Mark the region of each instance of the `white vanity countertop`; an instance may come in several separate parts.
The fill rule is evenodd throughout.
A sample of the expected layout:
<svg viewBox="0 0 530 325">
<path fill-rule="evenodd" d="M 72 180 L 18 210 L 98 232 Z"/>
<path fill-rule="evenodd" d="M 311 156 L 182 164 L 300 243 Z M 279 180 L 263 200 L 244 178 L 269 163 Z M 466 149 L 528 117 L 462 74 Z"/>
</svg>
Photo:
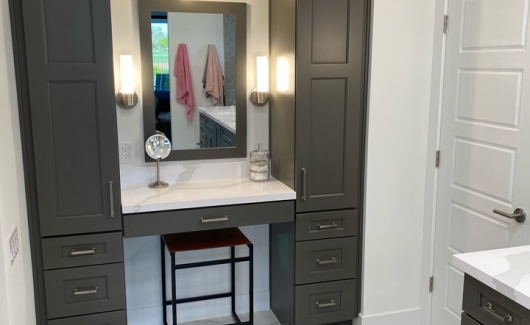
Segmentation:
<svg viewBox="0 0 530 325">
<path fill-rule="evenodd" d="M 530 310 L 530 245 L 510 248 L 462 254 L 453 255 L 453 265 L 478 280 Z"/>
<path fill-rule="evenodd" d="M 124 214 L 143 213 L 157 211 L 185 209 L 218 206 L 244 204 L 264 202 L 296 200 L 296 192 L 281 182 L 272 178 L 267 182 L 253 182 L 248 179 L 248 173 L 242 172 L 239 176 L 223 170 L 223 166 L 216 168 L 217 172 L 212 179 L 208 175 L 200 171 L 201 168 L 207 169 L 207 166 L 189 165 L 191 166 L 181 166 L 178 171 L 172 166 L 167 167 L 161 166 L 161 180 L 170 183 L 169 188 L 159 189 L 148 188 L 148 184 L 155 180 L 154 167 L 146 167 L 122 169 L 122 183 L 121 188 L 122 210 Z"/>
<path fill-rule="evenodd" d="M 236 134 L 236 110 L 235 106 L 215 106 L 211 107 L 197 107 L 201 112 L 207 115 L 218 123 L 220 124 L 233 133 Z"/>
</svg>

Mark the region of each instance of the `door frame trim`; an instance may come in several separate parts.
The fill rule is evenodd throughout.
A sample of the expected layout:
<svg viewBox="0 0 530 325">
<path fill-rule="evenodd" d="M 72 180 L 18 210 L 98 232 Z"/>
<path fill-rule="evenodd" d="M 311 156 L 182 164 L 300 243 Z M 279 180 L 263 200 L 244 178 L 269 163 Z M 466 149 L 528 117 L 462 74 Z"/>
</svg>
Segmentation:
<svg viewBox="0 0 530 325">
<path fill-rule="evenodd" d="M 435 0 L 435 27 L 431 83 L 431 95 L 429 108 L 427 165 L 425 182 L 423 240 L 421 271 L 420 314 L 420 324 L 431 324 L 432 306 L 432 301 L 433 293 L 429 291 L 429 280 L 434 272 L 434 248 L 436 228 L 436 208 L 438 181 L 438 169 L 435 165 L 436 159 L 436 153 L 439 149 L 441 133 L 441 118 L 442 108 L 445 61 L 446 39 L 447 35 L 443 33 L 444 17 L 447 13 L 448 5 L 448 0 Z"/>
</svg>

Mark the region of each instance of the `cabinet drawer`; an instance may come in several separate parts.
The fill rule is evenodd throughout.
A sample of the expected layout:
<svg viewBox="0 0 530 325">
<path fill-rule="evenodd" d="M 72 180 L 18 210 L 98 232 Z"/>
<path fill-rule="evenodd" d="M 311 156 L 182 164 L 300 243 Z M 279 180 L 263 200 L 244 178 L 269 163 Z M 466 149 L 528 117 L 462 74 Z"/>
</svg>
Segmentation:
<svg viewBox="0 0 530 325">
<path fill-rule="evenodd" d="M 224 127 L 220 127 L 220 140 L 224 141 L 225 142 L 230 146 L 235 146 L 236 142 L 236 138 L 235 134 L 230 131 Z"/>
<path fill-rule="evenodd" d="M 67 318 L 56 320 L 52 320 L 47 322 L 48 325 L 112 325 L 127 325 L 127 319 L 125 311 L 119 311 L 117 312 L 113 312 L 91 315 L 76 317 Z"/>
<path fill-rule="evenodd" d="M 483 325 L 477 322 L 466 314 L 464 313 L 462 313 L 462 320 L 461 325 Z"/>
<path fill-rule="evenodd" d="M 118 310 L 122 310 L 126 308 L 125 297 L 125 289 L 124 268 L 122 263 L 48 271 L 44 271 L 48 318 L 50 319 L 74 316 Z"/>
<path fill-rule="evenodd" d="M 357 227 L 358 223 L 357 210 L 346 210 L 344 211 L 324 212 L 304 214 L 298 214 L 296 221 L 296 240 L 299 241 L 331 238 L 351 236 L 357 235 Z"/>
<path fill-rule="evenodd" d="M 43 261 L 45 270 L 73 267 L 85 266 L 123 262 L 123 243 L 122 232 L 117 233 L 91 235 L 43 239 L 42 244 Z"/>
<path fill-rule="evenodd" d="M 357 241 L 356 237 L 350 237 L 346 238 L 341 238 L 324 240 L 301 242 L 296 243 L 296 284 L 303 284 L 347 279 L 356 277 L 357 259 Z"/>
<path fill-rule="evenodd" d="M 463 311 L 483 325 L 501 325 L 505 324 L 516 325 L 530 325 L 530 310 L 526 309 L 522 306 L 472 277 L 466 274 L 464 284 Z M 511 318 L 511 322 L 508 320 Z"/>
<path fill-rule="evenodd" d="M 288 222 L 294 222 L 295 208 L 294 201 L 282 201 L 276 202 L 241 205 L 223 206 L 197 209 L 168 211 L 139 214 L 130 214 L 124 215 L 124 237 L 134 237 L 176 233 L 235 227 Z"/>
<path fill-rule="evenodd" d="M 295 290 L 295 325 L 317 325 L 352 320 L 356 317 L 357 313 L 356 294 L 356 284 L 355 280 L 349 280 L 345 281 L 341 281 L 301 286 L 297 286 Z"/>
</svg>

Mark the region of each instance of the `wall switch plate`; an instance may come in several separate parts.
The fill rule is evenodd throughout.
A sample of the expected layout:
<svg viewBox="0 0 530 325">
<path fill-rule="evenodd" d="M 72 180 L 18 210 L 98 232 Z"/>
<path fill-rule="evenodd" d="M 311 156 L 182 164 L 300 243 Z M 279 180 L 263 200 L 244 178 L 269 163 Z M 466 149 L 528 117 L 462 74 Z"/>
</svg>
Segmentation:
<svg viewBox="0 0 530 325">
<path fill-rule="evenodd" d="M 119 160 L 121 165 L 122 164 L 127 164 L 132 163 L 132 143 L 120 143 L 119 147 L 120 153 Z"/>
<path fill-rule="evenodd" d="M 10 263 L 10 269 L 14 264 L 15 260 L 19 252 L 20 248 L 20 243 L 19 239 L 18 230 L 16 226 L 15 226 L 8 237 L 9 245 L 8 244 L 9 249 Z"/>
</svg>

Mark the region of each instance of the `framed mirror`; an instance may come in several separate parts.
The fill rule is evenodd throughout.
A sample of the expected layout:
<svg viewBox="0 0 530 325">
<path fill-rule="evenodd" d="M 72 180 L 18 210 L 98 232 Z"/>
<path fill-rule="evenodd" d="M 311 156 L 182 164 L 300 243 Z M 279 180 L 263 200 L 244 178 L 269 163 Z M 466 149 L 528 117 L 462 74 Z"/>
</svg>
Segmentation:
<svg viewBox="0 0 530 325">
<path fill-rule="evenodd" d="M 139 21 L 142 64 L 144 139 L 157 132 L 163 132 L 172 144 L 172 151 L 166 159 L 170 161 L 232 158 L 247 156 L 247 136 L 246 17 L 246 3 L 232 3 L 197 1 L 165 0 L 139 0 Z M 147 154 L 146 161 L 154 161 Z"/>
</svg>

